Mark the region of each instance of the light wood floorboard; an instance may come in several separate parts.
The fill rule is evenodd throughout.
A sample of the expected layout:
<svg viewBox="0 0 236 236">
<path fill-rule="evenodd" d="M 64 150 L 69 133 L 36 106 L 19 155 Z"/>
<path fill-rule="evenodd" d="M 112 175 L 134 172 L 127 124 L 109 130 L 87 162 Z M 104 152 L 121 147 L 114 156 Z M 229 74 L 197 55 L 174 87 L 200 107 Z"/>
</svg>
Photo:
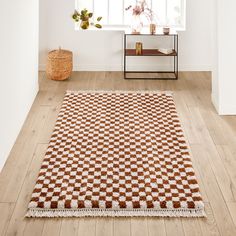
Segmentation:
<svg viewBox="0 0 236 236">
<path fill-rule="evenodd" d="M 121 72 L 75 72 L 70 80 L 60 82 L 47 80 L 44 72 L 41 72 L 39 81 L 40 85 L 40 90 L 6 163 L 0 175 L 0 235 L 51 235 L 71 236 L 75 235 L 84 236 L 158 236 L 168 235 L 203 236 L 213 235 L 232 236 L 236 235 L 236 116 L 218 116 L 211 102 L 211 74 L 207 72 L 186 72 L 180 73 L 180 79 L 176 81 L 130 80 L 123 80 Z M 164 90 L 173 91 L 176 105 L 186 137 L 190 147 L 194 166 L 206 207 L 207 219 L 187 219 L 147 218 L 93 218 L 71 219 L 24 219 L 26 210 L 41 164 L 66 90 Z"/>
</svg>

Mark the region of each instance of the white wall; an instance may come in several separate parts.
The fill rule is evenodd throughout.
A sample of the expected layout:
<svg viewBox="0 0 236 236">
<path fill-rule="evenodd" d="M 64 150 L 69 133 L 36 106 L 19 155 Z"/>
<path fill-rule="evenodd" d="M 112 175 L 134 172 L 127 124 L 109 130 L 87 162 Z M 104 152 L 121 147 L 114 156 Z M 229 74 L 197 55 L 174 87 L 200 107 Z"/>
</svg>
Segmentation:
<svg viewBox="0 0 236 236">
<path fill-rule="evenodd" d="M 75 32 L 73 23 L 71 19 L 71 15 L 74 10 L 75 0 L 40 0 L 40 69 L 44 70 L 48 51 L 59 47 L 59 45 L 65 48 L 72 50 L 74 54 L 74 66 L 75 70 L 122 70 L 122 32 L 95 32 L 91 31 L 87 32 Z M 180 70 L 211 70 L 212 61 L 211 48 L 211 21 L 210 23 L 212 3 L 216 0 L 187 0 L 187 30 L 180 33 Z M 156 64 L 162 65 L 158 59 L 150 58 L 144 61 L 139 59 L 134 60 L 130 63 L 132 68 L 136 68 L 142 66 L 148 69 L 155 69 Z M 144 45 L 147 46 L 161 46 L 153 40 L 151 40 Z M 165 65 L 170 65 L 169 60 L 165 60 Z"/>
<path fill-rule="evenodd" d="M 38 70 L 38 0 L 0 0 L 0 27 L 1 31 L 0 40 L 0 79 L 1 83 L 0 90 L 0 171 L 3 166 L 6 159 L 12 147 L 21 128 L 38 90 L 38 82 L 37 78 Z"/>
<path fill-rule="evenodd" d="M 226 1 L 217 0 L 215 3 L 215 8 L 216 12 L 215 19 L 215 26 L 214 30 L 215 38 L 214 48 L 215 54 L 215 58 L 213 78 L 213 85 L 212 98 L 218 112 L 222 115 L 236 115 L 236 76 L 235 72 L 236 64 L 236 60 L 234 59 L 236 52 L 235 44 L 236 40 L 236 29 L 233 24 L 233 22 L 236 22 L 236 13 L 235 15 L 236 1 L 234 0 L 224 0 Z"/>
</svg>

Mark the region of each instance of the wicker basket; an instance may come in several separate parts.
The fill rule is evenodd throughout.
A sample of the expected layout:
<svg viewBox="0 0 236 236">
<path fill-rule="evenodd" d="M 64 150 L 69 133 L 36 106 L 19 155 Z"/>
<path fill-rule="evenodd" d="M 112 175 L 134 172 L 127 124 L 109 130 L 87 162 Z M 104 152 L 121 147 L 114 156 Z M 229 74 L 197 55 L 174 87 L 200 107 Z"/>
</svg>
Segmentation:
<svg viewBox="0 0 236 236">
<path fill-rule="evenodd" d="M 59 50 L 56 50 L 49 52 L 48 57 L 47 65 L 46 70 L 47 78 L 54 80 L 64 80 L 68 79 L 71 75 L 73 66 L 72 58 L 73 56 L 72 52 L 67 50 L 62 50 L 60 47 Z"/>
</svg>

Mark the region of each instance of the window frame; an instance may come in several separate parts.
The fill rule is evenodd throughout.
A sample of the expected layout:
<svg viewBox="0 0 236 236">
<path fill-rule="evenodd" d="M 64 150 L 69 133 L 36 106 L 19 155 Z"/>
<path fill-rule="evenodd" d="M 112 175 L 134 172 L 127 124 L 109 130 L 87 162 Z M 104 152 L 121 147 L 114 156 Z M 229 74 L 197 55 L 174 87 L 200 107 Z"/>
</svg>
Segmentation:
<svg viewBox="0 0 236 236">
<path fill-rule="evenodd" d="M 187 0 L 180 0 L 181 2 L 181 24 L 179 25 L 168 25 L 170 27 L 174 29 L 175 30 L 181 31 L 185 31 L 186 29 L 186 4 Z M 122 24 L 109 24 L 109 0 L 107 0 L 108 2 L 107 13 L 108 11 L 108 23 L 106 24 L 102 24 L 105 29 L 125 29 L 129 27 L 130 27 L 130 25 Z M 79 0 L 75 0 L 75 9 L 79 9 Z M 125 0 L 122 0 L 123 4 L 123 9 L 125 8 Z M 167 1 L 169 0 L 166 0 L 166 18 L 167 16 Z M 96 0 L 92 0 L 93 4 L 93 7 L 92 12 L 94 12 L 94 1 Z M 124 24 L 124 11 L 123 11 L 123 15 L 122 19 Z M 160 24 L 159 27 L 165 27 L 166 25 L 164 25 Z M 148 25 L 143 26 L 146 27 L 148 27 Z M 78 25 L 75 27 L 78 28 Z M 151 0 L 154 1 L 156 0 Z M 87 0 L 83 0 L 85 1 Z"/>
</svg>

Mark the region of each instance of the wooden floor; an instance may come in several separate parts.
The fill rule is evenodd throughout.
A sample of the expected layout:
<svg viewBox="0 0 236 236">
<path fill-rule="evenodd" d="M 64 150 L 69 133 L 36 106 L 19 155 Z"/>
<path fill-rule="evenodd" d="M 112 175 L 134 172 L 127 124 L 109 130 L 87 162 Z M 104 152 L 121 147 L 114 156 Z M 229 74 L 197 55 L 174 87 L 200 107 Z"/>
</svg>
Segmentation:
<svg viewBox="0 0 236 236">
<path fill-rule="evenodd" d="M 12 150 L 7 162 L 0 175 L 0 235 L 28 235 L 32 236 L 41 235 L 52 235 L 109 236 L 147 236 L 170 235 L 178 236 L 185 235 L 191 236 L 210 235 L 236 235 L 236 117 L 222 117 L 218 116 L 211 102 L 211 84 L 210 73 L 197 72 L 193 73 L 181 73 L 179 81 L 165 81 L 123 80 L 121 72 L 78 72 L 73 74 L 72 79 L 64 82 L 47 81 L 44 73 L 40 73 L 40 90 L 19 136 Z M 138 218 L 121 218 L 117 219 L 107 218 L 61 219 L 24 219 L 27 207 L 40 167 L 64 94 L 66 90 L 173 90 L 176 104 L 188 142 L 191 148 L 193 163 L 205 203 L 207 215 L 207 219 L 188 219 Z"/>
</svg>

